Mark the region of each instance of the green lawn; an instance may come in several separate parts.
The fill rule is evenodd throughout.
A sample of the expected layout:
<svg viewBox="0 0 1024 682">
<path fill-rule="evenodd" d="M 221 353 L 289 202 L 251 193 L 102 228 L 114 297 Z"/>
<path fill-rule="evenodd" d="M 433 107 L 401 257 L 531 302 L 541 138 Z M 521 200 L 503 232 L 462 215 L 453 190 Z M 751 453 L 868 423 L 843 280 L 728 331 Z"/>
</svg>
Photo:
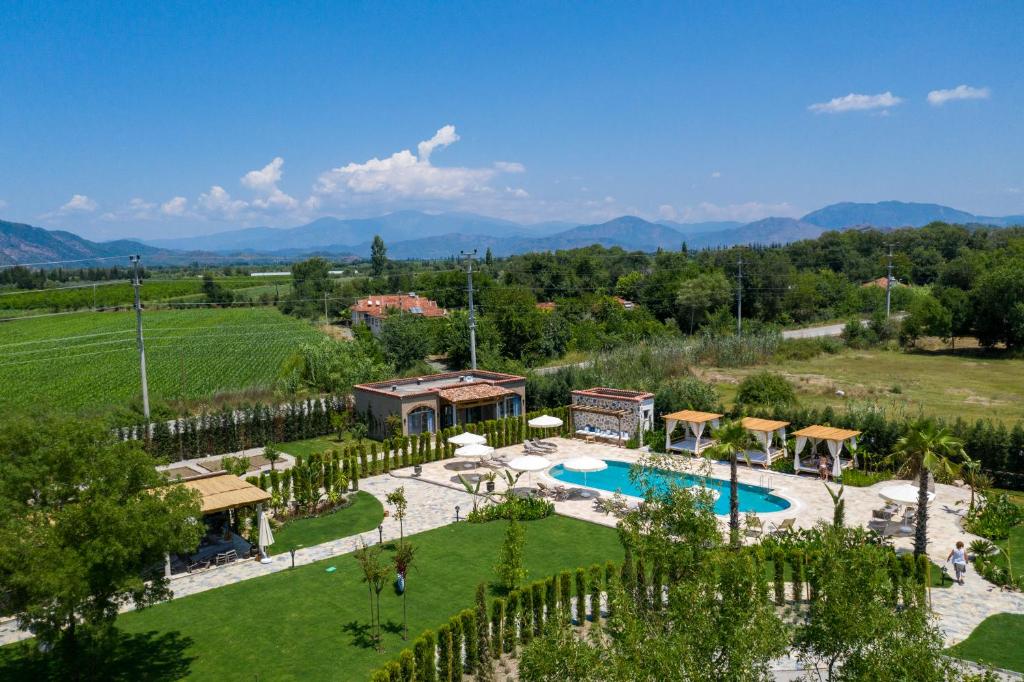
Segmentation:
<svg viewBox="0 0 1024 682">
<path fill-rule="evenodd" d="M 994 543 L 1009 554 L 1012 564 L 1013 573 L 1014 577 L 1019 576 L 1024 568 L 1024 524 L 1011 529 L 1008 538 Z M 993 563 L 1003 567 L 1007 567 L 1006 554 L 999 553 L 993 559 Z"/>
<path fill-rule="evenodd" d="M 352 506 L 317 518 L 299 519 L 287 523 L 275 532 L 275 543 L 270 546 L 270 554 L 280 554 L 299 547 L 310 547 L 334 539 L 341 538 L 376 529 L 383 519 L 383 506 L 374 496 L 364 492 L 359 492 L 354 495 Z"/>
<path fill-rule="evenodd" d="M 295 456 L 301 456 L 306 457 L 312 454 L 325 452 L 334 449 L 341 449 L 357 443 L 358 442 L 350 439 L 339 441 L 334 435 L 328 435 L 309 439 L 282 443 L 277 444 L 277 448 L 283 452 Z M 367 446 L 373 441 L 367 439 L 363 439 Z"/>
<path fill-rule="evenodd" d="M 753 368 L 709 368 L 701 374 L 717 384 L 727 404 L 734 399 L 738 381 L 749 373 L 766 369 L 784 374 L 794 383 L 800 402 L 810 406 L 840 406 L 854 402 L 877 404 L 893 414 L 915 415 L 919 412 L 954 419 L 961 416 L 966 419 L 993 418 L 1014 421 L 1021 417 L 1020 405 L 1024 400 L 1024 359 L 985 355 L 974 351 L 963 354 L 932 352 L 909 353 L 879 350 L 846 350 L 836 354 L 823 354 L 809 360 L 779 362 Z M 842 398 L 834 394 L 838 388 L 846 393 Z"/>
<path fill-rule="evenodd" d="M 948 650 L 949 655 L 1018 672 L 1024 672 L 1024 615 L 1003 613 L 988 617 L 976 628 L 966 640 Z"/>
<path fill-rule="evenodd" d="M 127 635 L 118 650 L 105 658 L 103 668 L 89 670 L 97 679 L 298 680 L 365 680 L 371 671 L 397 654 L 407 643 L 401 639 L 402 601 L 389 586 L 382 595 L 381 612 L 385 629 L 383 654 L 368 646 L 368 595 L 352 555 L 344 556 L 227 586 L 120 616 L 118 625 Z M 409 637 L 415 638 L 423 629 L 436 627 L 464 608 L 472 606 L 476 583 L 493 579 L 493 567 L 504 532 L 505 521 L 482 524 L 453 524 L 408 538 L 418 551 L 408 584 Z M 558 516 L 526 523 L 525 563 L 531 579 L 546 577 L 556 572 L 607 560 L 622 561 L 623 554 L 614 529 Z M 52 673 L 26 660 L 31 642 L 0 649 L 0 679 L 41 679 Z M 326 573 L 328 566 L 337 566 L 336 572 Z"/>
</svg>

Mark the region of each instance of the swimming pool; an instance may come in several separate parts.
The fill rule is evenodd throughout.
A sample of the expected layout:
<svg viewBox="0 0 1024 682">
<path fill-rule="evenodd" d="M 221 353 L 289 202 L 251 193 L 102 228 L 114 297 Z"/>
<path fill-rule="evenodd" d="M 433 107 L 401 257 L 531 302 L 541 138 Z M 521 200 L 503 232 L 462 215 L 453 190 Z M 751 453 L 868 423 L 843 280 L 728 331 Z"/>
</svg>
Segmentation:
<svg viewBox="0 0 1024 682">
<path fill-rule="evenodd" d="M 604 460 L 608 466 L 606 470 L 586 474 L 568 471 L 558 464 L 548 471 L 549 475 L 558 480 L 577 485 L 584 485 L 613 493 L 617 491 L 629 496 L 642 497 L 644 492 L 629 478 L 631 464 L 614 460 Z M 705 485 L 717 494 L 713 512 L 722 515 L 729 515 L 729 481 L 715 478 L 656 469 L 651 479 L 655 486 L 666 489 L 670 480 L 682 487 L 691 487 Z M 739 482 L 739 512 L 753 512 L 764 513 L 781 511 L 789 508 L 791 504 L 788 500 L 773 494 L 766 488 Z"/>
</svg>

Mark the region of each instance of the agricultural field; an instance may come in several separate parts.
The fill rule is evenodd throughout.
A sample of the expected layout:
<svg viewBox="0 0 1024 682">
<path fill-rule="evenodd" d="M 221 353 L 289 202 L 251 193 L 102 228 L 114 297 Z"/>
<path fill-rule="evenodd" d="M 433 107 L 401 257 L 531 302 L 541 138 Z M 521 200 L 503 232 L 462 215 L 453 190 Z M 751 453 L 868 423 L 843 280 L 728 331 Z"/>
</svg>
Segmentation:
<svg viewBox="0 0 1024 682">
<path fill-rule="evenodd" d="M 0 410 L 45 406 L 87 412 L 101 412 L 124 407 L 140 398 L 139 360 L 135 340 L 135 315 L 132 311 L 118 312 L 87 312 L 0 322 Z M 196 401 L 220 393 L 272 387 L 283 361 L 303 342 L 317 338 L 321 333 L 308 323 L 282 315 L 274 308 L 201 309 L 149 311 L 143 314 L 150 397 L 153 402 Z"/>
<path fill-rule="evenodd" d="M 711 368 L 700 371 L 701 377 L 716 384 L 727 403 L 731 403 L 742 376 L 765 369 L 783 374 L 793 383 L 802 404 L 819 407 L 829 405 L 840 407 L 854 402 L 875 404 L 893 415 L 905 414 L 912 417 L 920 413 L 953 419 L 960 417 L 972 421 L 979 418 L 992 418 L 1012 422 L 1024 417 L 1024 360 L 989 355 L 970 349 L 962 353 L 932 352 L 909 353 L 881 350 L 847 350 L 834 354 L 823 354 L 808 360 L 788 360 L 754 368 Z"/>
<path fill-rule="evenodd" d="M 50 290 L 25 292 L 14 289 L 0 291 L 0 311 L 4 311 L 3 317 L 12 316 L 19 311 L 35 311 L 44 310 L 55 311 L 132 306 L 134 299 L 133 287 L 129 281 L 100 281 L 95 283 L 85 282 L 60 284 Z M 140 292 L 143 301 L 202 300 L 202 277 L 144 280 Z M 241 292 L 253 289 L 273 292 L 275 285 L 290 286 L 290 277 L 273 278 L 232 276 L 214 278 L 221 287 Z"/>
</svg>

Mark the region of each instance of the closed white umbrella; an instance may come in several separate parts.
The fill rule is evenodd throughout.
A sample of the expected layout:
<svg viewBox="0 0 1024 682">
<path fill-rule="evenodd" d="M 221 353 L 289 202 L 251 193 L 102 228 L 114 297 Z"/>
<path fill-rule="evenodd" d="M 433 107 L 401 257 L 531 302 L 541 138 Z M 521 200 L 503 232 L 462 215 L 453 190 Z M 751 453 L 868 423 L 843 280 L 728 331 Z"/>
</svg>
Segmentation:
<svg viewBox="0 0 1024 682">
<path fill-rule="evenodd" d="M 271 529 L 267 515 L 261 512 L 259 515 L 259 537 L 258 539 L 260 552 L 263 557 L 261 560 L 262 563 L 269 563 L 269 558 L 267 557 L 266 548 L 270 545 L 274 544 L 275 540 Z"/>
<path fill-rule="evenodd" d="M 489 456 L 494 452 L 494 448 L 480 443 L 473 443 L 457 448 L 454 452 L 454 456 L 462 458 L 473 458 L 482 459 Z M 466 468 L 471 468 L 474 466 L 470 463 Z"/>
<path fill-rule="evenodd" d="M 486 444 L 486 437 L 479 435 L 467 431 L 449 438 L 447 442 L 457 446 L 464 446 L 478 444 Z"/>
</svg>

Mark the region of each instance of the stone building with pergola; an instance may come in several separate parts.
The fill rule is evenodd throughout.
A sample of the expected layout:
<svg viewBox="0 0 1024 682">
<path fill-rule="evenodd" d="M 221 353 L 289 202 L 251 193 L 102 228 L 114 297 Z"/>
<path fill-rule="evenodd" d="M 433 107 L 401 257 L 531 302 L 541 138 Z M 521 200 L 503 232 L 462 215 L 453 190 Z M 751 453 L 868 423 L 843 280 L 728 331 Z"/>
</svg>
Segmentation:
<svg viewBox="0 0 1024 682">
<path fill-rule="evenodd" d="M 619 443 L 654 428 L 654 393 L 633 391 L 602 387 L 594 387 L 589 389 L 572 391 L 569 409 L 571 430 L 577 435 L 616 440 Z"/>
</svg>

